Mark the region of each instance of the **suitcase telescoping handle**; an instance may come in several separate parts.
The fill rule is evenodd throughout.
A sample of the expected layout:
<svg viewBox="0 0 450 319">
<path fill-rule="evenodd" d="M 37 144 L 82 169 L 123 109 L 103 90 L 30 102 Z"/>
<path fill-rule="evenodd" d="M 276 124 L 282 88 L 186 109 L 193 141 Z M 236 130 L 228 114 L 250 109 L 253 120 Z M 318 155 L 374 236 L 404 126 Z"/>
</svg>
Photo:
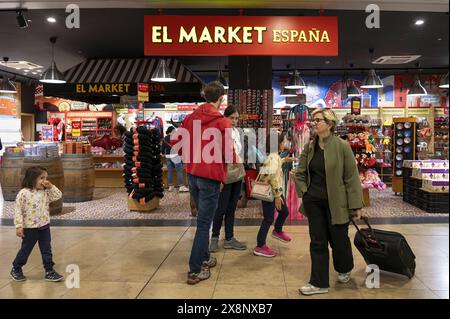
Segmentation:
<svg viewBox="0 0 450 319">
<path fill-rule="evenodd" d="M 381 246 L 379 242 L 376 238 L 375 234 L 369 222 L 369 220 L 367 216 L 363 216 L 362 215 L 361 220 L 363 220 L 368 227 L 370 231 L 371 235 L 371 240 L 376 242 L 378 246 Z M 370 248 L 370 247 L 367 241 L 368 237 L 362 232 L 354 220 L 351 217 L 351 221 L 357 230 L 358 233 L 360 234 L 363 241 L 366 247 L 366 248 Z"/>
</svg>

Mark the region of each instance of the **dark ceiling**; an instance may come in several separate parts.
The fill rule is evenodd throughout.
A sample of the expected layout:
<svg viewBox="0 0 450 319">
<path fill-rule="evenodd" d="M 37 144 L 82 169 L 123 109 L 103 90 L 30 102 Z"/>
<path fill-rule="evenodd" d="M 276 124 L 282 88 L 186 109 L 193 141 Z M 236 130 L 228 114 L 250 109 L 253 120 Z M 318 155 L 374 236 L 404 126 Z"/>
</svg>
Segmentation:
<svg viewBox="0 0 450 319">
<path fill-rule="evenodd" d="M 81 29 L 67 29 L 64 25 L 66 14 L 62 8 L 57 10 L 31 10 L 25 13 L 26 18 L 32 20 L 27 29 L 18 29 L 14 12 L 0 12 L 0 56 L 8 56 L 12 60 L 25 60 L 47 67 L 51 59 L 51 49 L 49 41 L 50 36 L 58 36 L 55 53 L 58 67 L 63 71 L 88 58 L 99 57 L 143 57 L 143 15 L 157 15 L 158 11 L 154 9 L 81 9 Z M 377 29 L 366 29 L 365 24 L 367 13 L 358 10 L 346 11 L 326 10 L 323 15 L 339 17 L 339 57 L 273 57 L 272 66 L 274 70 L 286 69 L 286 63 L 301 69 L 319 70 L 348 68 L 351 62 L 355 68 L 369 68 L 374 66 L 370 63 L 369 47 L 375 48 L 374 58 L 386 55 L 421 55 L 420 62 L 422 68 L 441 68 L 441 74 L 449 64 L 449 21 L 448 12 L 381 12 L 381 27 Z M 203 56 L 178 58 L 194 72 L 216 71 L 220 63 L 226 66 L 227 58 Z M 239 9 L 173 9 L 164 11 L 164 15 L 239 15 Z M 318 16 L 320 10 L 303 10 L 245 9 L 244 15 Z M 379 66 L 385 68 L 414 68 L 416 62 L 408 64 Z M 419 27 L 413 23 L 420 17 L 426 23 Z M 51 24 L 45 20 L 50 16 L 57 18 L 57 23 Z"/>
</svg>

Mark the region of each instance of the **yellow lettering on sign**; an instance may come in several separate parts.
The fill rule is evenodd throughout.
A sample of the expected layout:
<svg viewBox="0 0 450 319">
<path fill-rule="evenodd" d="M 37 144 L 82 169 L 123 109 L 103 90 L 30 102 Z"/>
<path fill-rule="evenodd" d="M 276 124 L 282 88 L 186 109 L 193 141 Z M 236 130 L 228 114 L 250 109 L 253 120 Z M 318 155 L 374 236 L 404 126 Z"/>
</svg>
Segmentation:
<svg viewBox="0 0 450 319">
<path fill-rule="evenodd" d="M 111 88 L 112 93 L 118 93 L 117 84 L 112 84 L 112 90 Z"/>
<path fill-rule="evenodd" d="M 298 41 L 299 42 L 307 42 L 306 35 L 305 31 L 303 30 L 300 31 L 300 35 Z"/>
<path fill-rule="evenodd" d="M 93 84 L 95 85 L 89 84 L 89 93 L 96 93 L 97 91 L 97 85 Z"/>
<path fill-rule="evenodd" d="M 76 87 L 76 93 L 86 93 L 85 88 L 84 90 L 84 85 L 82 84 L 77 84 Z"/>
<path fill-rule="evenodd" d="M 105 93 L 111 93 L 111 91 L 110 84 L 105 84 Z"/>
<path fill-rule="evenodd" d="M 284 42 L 289 42 L 289 30 L 282 30 L 281 35 L 282 33 L 282 36 L 281 41 Z"/>
<path fill-rule="evenodd" d="M 299 33 L 297 30 L 293 30 L 291 31 L 290 42 L 294 42 L 295 38 L 298 37 Z"/>
<path fill-rule="evenodd" d="M 241 27 L 235 27 L 237 28 L 229 27 L 228 28 L 228 42 L 231 43 L 233 42 L 233 38 L 237 43 L 242 43 L 241 39 L 238 37 L 237 33 L 240 31 Z"/>
<path fill-rule="evenodd" d="M 273 30 L 273 42 L 281 42 L 280 34 L 281 30 Z"/>
<path fill-rule="evenodd" d="M 252 38 L 251 40 L 252 34 L 251 32 L 253 28 L 251 27 L 243 27 L 243 43 L 253 43 L 253 42 Z"/>
<path fill-rule="evenodd" d="M 319 42 L 319 30 L 318 30 L 314 28 L 313 29 L 309 31 L 309 42 Z"/>
<path fill-rule="evenodd" d="M 206 42 L 213 43 L 213 41 L 209 32 L 208 28 L 205 26 L 200 37 L 199 42 L 200 43 Z"/>
<path fill-rule="evenodd" d="M 104 89 L 103 85 L 99 85 L 98 89 L 98 93 L 104 93 Z"/>
<path fill-rule="evenodd" d="M 214 41 L 215 43 L 219 43 L 219 40 L 221 43 L 225 43 L 227 42 L 224 36 L 226 32 L 225 28 L 217 26 L 218 27 L 215 27 Z"/>
<path fill-rule="evenodd" d="M 254 30 L 258 31 L 257 32 L 257 41 L 258 43 L 262 43 L 263 41 L 263 34 L 262 32 L 267 30 L 267 28 L 265 27 L 254 27 Z"/>
<path fill-rule="evenodd" d="M 160 43 L 162 42 L 161 37 L 161 31 L 162 27 L 160 26 L 152 26 L 152 42 L 155 43 Z"/>
<path fill-rule="evenodd" d="M 126 94 L 127 92 L 128 94 L 129 90 L 130 84 L 124 84 Z"/>
<path fill-rule="evenodd" d="M 166 26 L 164 26 L 163 29 L 163 42 L 166 43 L 172 43 L 173 41 L 170 37 L 169 39 L 168 31 L 168 27 Z"/>
<path fill-rule="evenodd" d="M 189 33 L 189 35 L 184 28 L 185 27 L 180 27 L 179 42 L 182 43 L 185 41 L 188 42 L 192 42 L 197 43 L 197 41 L 196 26 L 192 27 Z"/>
<path fill-rule="evenodd" d="M 322 36 L 320 40 L 320 42 L 330 42 L 329 36 L 327 31 L 325 31 L 327 30 L 323 31 Z"/>
</svg>

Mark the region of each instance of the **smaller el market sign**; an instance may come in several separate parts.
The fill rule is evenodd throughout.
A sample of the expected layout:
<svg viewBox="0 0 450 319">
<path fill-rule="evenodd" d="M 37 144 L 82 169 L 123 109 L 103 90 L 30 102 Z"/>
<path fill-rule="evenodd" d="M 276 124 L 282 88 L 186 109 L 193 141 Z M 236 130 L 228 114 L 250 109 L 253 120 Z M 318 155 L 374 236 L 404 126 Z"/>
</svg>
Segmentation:
<svg viewBox="0 0 450 319">
<path fill-rule="evenodd" d="M 136 84 L 132 88 L 132 84 L 128 83 L 110 83 L 102 84 L 104 83 L 98 84 L 86 84 L 80 83 L 82 84 L 75 84 L 75 93 L 78 94 L 115 94 L 120 95 L 118 94 L 124 95 L 122 94 L 128 95 L 132 93 L 131 88 L 136 94 Z"/>
<path fill-rule="evenodd" d="M 323 17 L 261 16 L 144 16 L 144 55 L 241 55 L 292 56 L 338 56 L 338 17 Z"/>
</svg>

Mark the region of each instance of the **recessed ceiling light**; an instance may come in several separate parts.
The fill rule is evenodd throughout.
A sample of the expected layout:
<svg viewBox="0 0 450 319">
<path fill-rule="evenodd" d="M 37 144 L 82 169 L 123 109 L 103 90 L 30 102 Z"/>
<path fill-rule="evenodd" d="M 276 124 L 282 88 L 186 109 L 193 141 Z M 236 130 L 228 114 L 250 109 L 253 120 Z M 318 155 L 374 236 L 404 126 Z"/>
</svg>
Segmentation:
<svg viewBox="0 0 450 319">
<path fill-rule="evenodd" d="M 37 74 L 37 72 L 32 72 L 32 74 Z"/>
<path fill-rule="evenodd" d="M 55 23 L 56 21 L 57 20 L 53 17 L 48 17 L 47 20 L 47 22 L 51 23 Z"/>
<path fill-rule="evenodd" d="M 24 72 L 29 72 L 31 70 L 25 69 Z"/>
<path fill-rule="evenodd" d="M 415 25 L 423 25 L 425 21 L 420 19 L 418 20 L 416 20 Z"/>
<path fill-rule="evenodd" d="M 444 39 L 442 37 L 438 37 L 437 40 L 438 41 L 442 41 Z"/>
<path fill-rule="evenodd" d="M 330 62 L 331 61 L 327 60 L 326 59 L 325 64 L 330 64 Z"/>
</svg>

